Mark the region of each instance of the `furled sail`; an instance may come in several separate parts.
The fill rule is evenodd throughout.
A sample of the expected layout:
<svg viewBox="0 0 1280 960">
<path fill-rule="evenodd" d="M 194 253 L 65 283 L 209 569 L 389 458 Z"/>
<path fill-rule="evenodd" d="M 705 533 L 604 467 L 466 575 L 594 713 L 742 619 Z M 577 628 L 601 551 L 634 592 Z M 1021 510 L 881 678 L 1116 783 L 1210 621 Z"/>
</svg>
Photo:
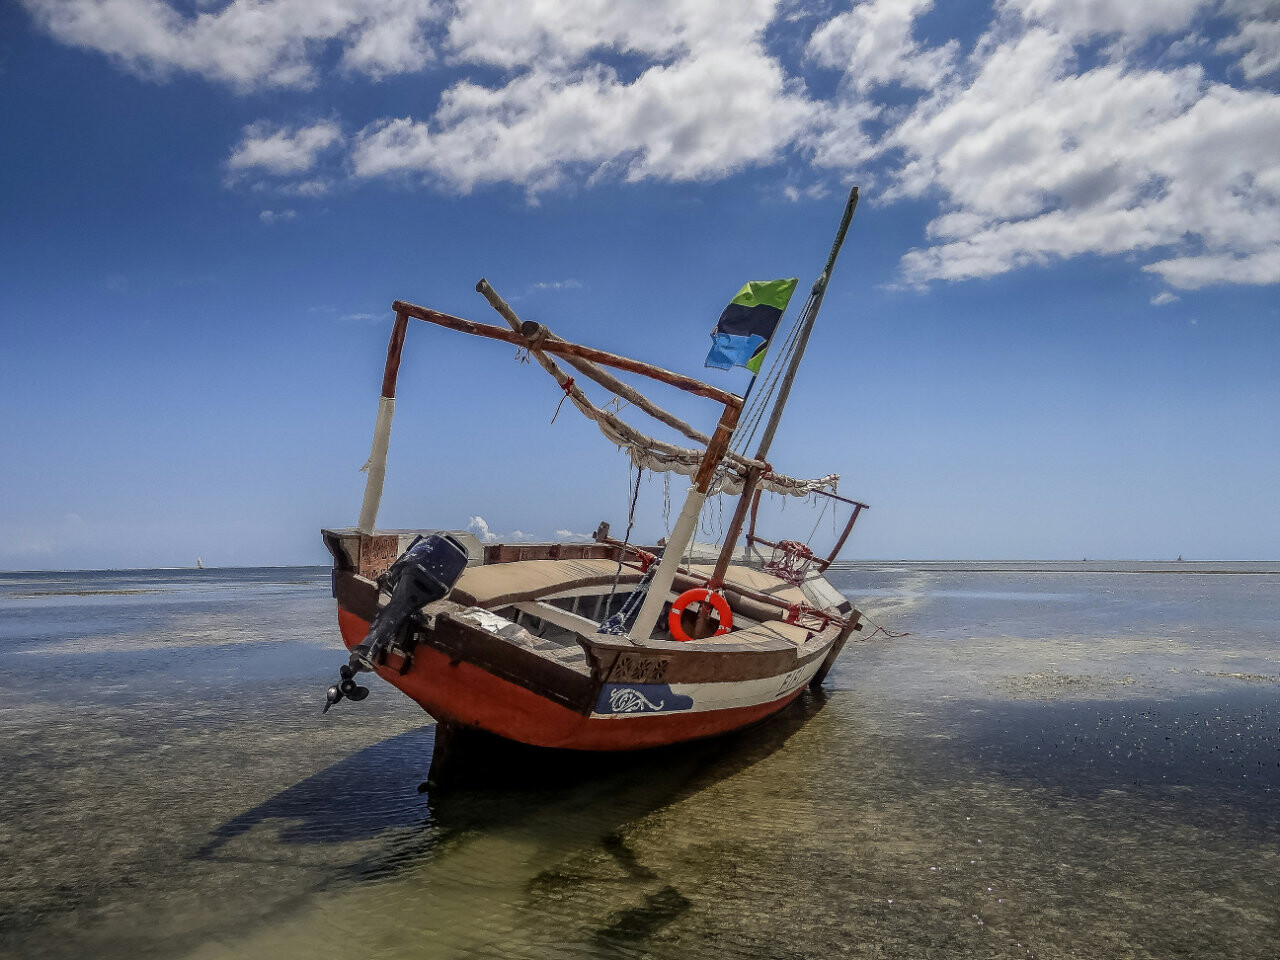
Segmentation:
<svg viewBox="0 0 1280 960">
<path fill-rule="evenodd" d="M 697 473 L 703 452 L 695 449 L 678 447 L 649 438 L 628 427 L 627 436 L 615 429 L 611 417 L 601 418 L 592 417 L 605 437 L 626 452 L 637 467 L 655 472 L 673 472 L 692 477 Z M 769 492 L 799 497 L 805 497 L 822 490 L 836 492 L 840 477 L 837 473 L 814 479 L 798 479 L 767 470 L 759 479 L 758 486 Z M 745 480 L 745 469 L 752 462 L 740 457 L 726 461 L 726 469 L 722 470 L 713 486 L 712 493 L 740 494 Z"/>
</svg>

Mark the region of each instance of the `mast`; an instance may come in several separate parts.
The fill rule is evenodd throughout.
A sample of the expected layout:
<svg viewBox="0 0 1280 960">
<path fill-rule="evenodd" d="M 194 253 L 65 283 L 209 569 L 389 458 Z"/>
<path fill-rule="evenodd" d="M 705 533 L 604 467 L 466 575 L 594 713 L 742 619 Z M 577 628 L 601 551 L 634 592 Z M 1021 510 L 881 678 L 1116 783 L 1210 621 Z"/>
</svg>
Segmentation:
<svg viewBox="0 0 1280 960">
<path fill-rule="evenodd" d="M 699 514 L 705 501 L 719 463 L 726 453 L 743 404 L 735 397 L 736 402 L 727 404 L 709 444 L 696 476 L 649 587 L 647 594 L 630 633 L 631 639 L 642 643 L 651 636 L 681 560 L 684 550 L 695 534 Z"/>
<path fill-rule="evenodd" d="M 759 446 L 753 460 L 767 463 L 767 457 L 825 294 L 826 288 L 859 200 L 859 188 L 855 185 L 851 189 L 827 262 L 815 283 L 803 309 L 799 334 L 787 371 L 778 389 L 778 394 Z M 720 554 L 708 584 L 709 589 L 716 590 L 722 583 L 763 470 L 759 467 L 753 467 L 748 472 Z M 709 619 L 708 605 L 703 604 L 700 608 L 694 636 L 700 636 Z"/>
<path fill-rule="evenodd" d="M 821 306 L 829 280 L 859 199 L 859 187 L 852 186 L 841 221 L 824 269 L 814 284 L 805 306 L 800 333 L 787 371 L 779 387 L 774 407 L 754 459 L 762 461 L 766 458 L 785 407 L 811 332 Z"/>
<path fill-rule="evenodd" d="M 643 642 L 651 636 L 681 557 L 696 531 L 697 518 L 706 497 L 716 464 L 725 453 L 724 449 L 714 449 L 731 414 L 727 408 L 710 446 L 694 486 L 689 493 L 631 633 L 633 639 Z M 832 271 L 858 202 L 858 186 L 852 186 L 826 265 L 813 287 L 802 314 L 800 333 L 755 460 L 764 461 L 773 440 L 826 289 Z M 725 545 L 718 559 L 708 586 L 712 591 L 721 585 L 755 488 L 763 472 L 763 467 L 754 466 L 749 469 Z M 709 620 L 709 603 L 700 605 L 694 637 L 702 637 Z M 736 410 L 729 425 L 730 432 L 738 419 Z"/>
</svg>

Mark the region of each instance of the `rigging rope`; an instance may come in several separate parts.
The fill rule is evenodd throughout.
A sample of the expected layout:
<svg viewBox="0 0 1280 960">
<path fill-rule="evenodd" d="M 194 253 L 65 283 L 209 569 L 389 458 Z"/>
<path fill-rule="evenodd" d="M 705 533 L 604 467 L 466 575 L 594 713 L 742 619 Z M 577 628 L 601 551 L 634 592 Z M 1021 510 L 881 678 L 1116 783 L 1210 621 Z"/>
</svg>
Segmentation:
<svg viewBox="0 0 1280 960">
<path fill-rule="evenodd" d="M 618 564 L 613 583 L 605 606 L 606 612 L 610 607 L 615 596 L 634 523 L 639 493 L 642 469 L 637 466 L 634 486 L 631 492 L 631 501 L 628 516 L 628 523 L 624 537 L 624 541 L 619 556 Z M 613 622 L 617 615 L 606 619 L 600 626 L 600 632 L 620 633 L 621 630 L 605 628 L 614 626 Z"/>
<path fill-rule="evenodd" d="M 811 294 L 784 339 L 780 350 L 776 351 L 764 376 L 760 391 L 756 391 L 743 416 L 746 428 L 740 432 L 733 445 L 733 449 L 745 456 L 757 432 L 765 412 L 768 408 L 798 342 L 804 318 L 808 314 L 814 298 Z"/>
<path fill-rule="evenodd" d="M 758 375 L 752 379 L 747 391 L 749 401 L 740 418 L 740 426 L 730 443 L 729 452 L 745 459 L 750 457 L 749 450 L 766 412 L 797 347 L 804 319 L 812 308 L 815 297 L 812 292 L 790 328 L 779 349 L 775 351 L 762 381 Z M 710 489 L 717 494 L 741 492 L 744 483 L 733 484 L 729 479 L 732 457 L 727 456 L 718 464 Z M 710 537 L 712 533 L 709 514 L 710 500 L 710 496 L 703 506 L 698 526 Z M 830 476 L 815 488 L 812 481 L 800 495 L 811 495 L 815 490 L 830 486 L 834 489 L 839 476 Z M 776 491 L 776 487 L 770 482 L 776 476 L 771 473 L 768 478 L 762 477 L 758 482 L 759 486 Z M 720 506 L 720 536 L 716 541 L 717 545 L 724 536 L 722 496 L 717 496 Z M 758 390 L 753 390 L 759 381 L 762 387 Z"/>
<path fill-rule="evenodd" d="M 806 545 L 810 544 L 827 509 L 831 502 L 830 498 L 826 498 L 815 522 L 814 526 L 805 542 Z M 833 510 L 833 523 L 835 515 Z"/>
<path fill-rule="evenodd" d="M 575 385 L 575 381 L 573 377 L 567 377 L 565 381 L 561 386 L 564 393 L 558 404 L 551 420 L 551 424 L 554 424 L 557 417 L 566 399 L 572 398 L 572 390 Z"/>
<path fill-rule="evenodd" d="M 642 574 L 641 580 L 616 613 L 607 617 L 599 625 L 597 632 L 612 635 L 624 635 L 631 626 L 639 612 L 658 569 L 657 558 L 641 550 L 637 550 L 640 559 Z M 614 581 L 605 607 L 606 611 L 612 606 L 619 580 L 634 520 L 642 471 L 638 470 L 629 513 L 627 530 Z"/>
</svg>

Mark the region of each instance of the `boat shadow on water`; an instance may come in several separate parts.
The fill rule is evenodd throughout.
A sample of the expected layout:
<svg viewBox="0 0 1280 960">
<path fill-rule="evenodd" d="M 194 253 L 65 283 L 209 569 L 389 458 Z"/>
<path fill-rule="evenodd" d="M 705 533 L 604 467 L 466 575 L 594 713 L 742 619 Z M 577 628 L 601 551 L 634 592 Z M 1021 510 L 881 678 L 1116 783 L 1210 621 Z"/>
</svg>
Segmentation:
<svg viewBox="0 0 1280 960">
<path fill-rule="evenodd" d="M 196 853 L 197 858 L 217 859 L 233 842 L 261 826 L 274 827 L 279 845 L 329 845 L 336 851 L 347 844 L 373 845 L 354 861 L 342 854 L 334 856 L 335 880 L 381 879 L 418 864 L 450 844 L 500 829 L 566 848 L 600 845 L 639 880 L 644 872 L 623 840 L 623 827 L 760 762 L 784 746 L 826 704 L 827 692 L 810 689 L 774 718 L 732 734 L 672 746 L 625 753 L 589 753 L 526 747 L 493 737 L 469 739 L 464 746 L 470 753 L 462 772 L 443 787 L 419 781 L 414 772 L 428 769 L 436 747 L 437 724 L 396 735 L 351 755 L 222 824 Z"/>
</svg>

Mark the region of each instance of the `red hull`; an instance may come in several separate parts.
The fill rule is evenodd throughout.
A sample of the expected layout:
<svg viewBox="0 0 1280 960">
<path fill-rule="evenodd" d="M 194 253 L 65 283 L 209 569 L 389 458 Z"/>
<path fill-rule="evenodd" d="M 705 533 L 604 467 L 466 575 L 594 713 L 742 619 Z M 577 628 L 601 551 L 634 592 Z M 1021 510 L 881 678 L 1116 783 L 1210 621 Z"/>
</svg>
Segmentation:
<svg viewBox="0 0 1280 960">
<path fill-rule="evenodd" d="M 421 643 L 414 652 L 412 669 L 402 677 L 395 669 L 379 668 L 379 676 L 405 693 L 436 719 L 483 730 L 511 740 L 537 746 L 592 751 L 614 751 L 650 748 L 725 733 L 751 724 L 783 709 L 801 693 L 802 687 L 777 700 L 753 706 L 652 716 L 593 718 L 574 711 L 464 661 L 453 661 L 445 654 Z M 351 649 L 368 635 L 369 622 L 340 607 L 337 614 L 345 645 Z"/>
</svg>

